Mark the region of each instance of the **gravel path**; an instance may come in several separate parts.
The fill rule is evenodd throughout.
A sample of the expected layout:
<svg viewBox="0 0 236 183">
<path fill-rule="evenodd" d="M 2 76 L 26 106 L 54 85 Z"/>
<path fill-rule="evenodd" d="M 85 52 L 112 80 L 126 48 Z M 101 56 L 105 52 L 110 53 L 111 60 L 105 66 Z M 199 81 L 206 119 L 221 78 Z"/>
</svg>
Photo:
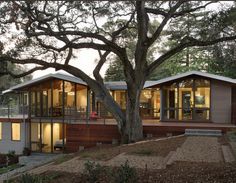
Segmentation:
<svg viewBox="0 0 236 183">
<path fill-rule="evenodd" d="M 163 162 L 164 158 L 165 157 L 157 156 L 142 156 L 132 155 L 128 155 L 124 153 L 121 154 L 110 160 L 105 163 L 106 166 L 119 166 L 123 164 L 125 164 L 126 161 L 128 161 L 129 165 L 133 167 L 144 169 L 146 168 L 151 169 L 157 169 L 158 166 Z"/>
<path fill-rule="evenodd" d="M 181 147 L 177 149 L 176 153 L 171 157 L 172 161 L 179 161 L 198 162 L 223 162 L 221 151 L 221 146 L 218 142 L 218 138 L 216 137 L 198 137 L 194 136 L 192 137 L 188 137 Z"/>
<path fill-rule="evenodd" d="M 191 162 L 223 162 L 223 159 L 221 150 L 221 146 L 219 142 L 217 137 L 208 137 L 192 136 L 187 138 L 183 144 L 175 151 L 171 151 L 168 155 L 164 157 L 160 156 L 145 156 L 133 155 L 122 153 L 109 160 L 105 161 L 95 161 L 103 166 L 119 166 L 124 163 L 128 160 L 129 164 L 134 167 L 144 169 L 144 168 L 151 169 L 158 169 L 166 167 L 166 163 L 169 165 L 176 161 Z M 48 171 L 48 170 L 59 171 L 74 173 L 79 173 L 83 172 L 84 168 L 84 163 L 88 161 L 88 159 L 83 159 L 79 157 L 75 157 L 75 158 L 57 165 L 52 164 L 48 166 L 46 165 L 42 168 L 43 167 L 36 168 L 28 173 L 42 173 Z M 168 140 L 166 145 L 168 147 Z"/>
</svg>

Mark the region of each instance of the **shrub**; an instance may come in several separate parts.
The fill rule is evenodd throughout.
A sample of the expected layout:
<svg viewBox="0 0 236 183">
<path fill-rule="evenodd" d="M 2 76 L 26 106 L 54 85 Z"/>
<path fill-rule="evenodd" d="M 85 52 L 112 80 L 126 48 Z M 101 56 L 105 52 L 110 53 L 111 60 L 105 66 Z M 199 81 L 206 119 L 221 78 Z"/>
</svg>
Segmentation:
<svg viewBox="0 0 236 183">
<path fill-rule="evenodd" d="M 31 150 L 29 148 L 25 147 L 23 151 L 23 155 L 25 156 L 29 156 L 31 154 Z"/>
<path fill-rule="evenodd" d="M 84 164 L 85 169 L 84 172 L 85 176 L 86 174 L 87 180 L 91 183 L 96 183 L 94 182 L 98 181 L 99 177 L 103 171 L 105 169 L 99 164 L 94 162 L 88 161 Z"/>
<path fill-rule="evenodd" d="M 14 150 L 9 150 L 7 156 L 10 157 L 15 157 L 16 155 Z"/>
<path fill-rule="evenodd" d="M 137 182 L 137 173 L 135 168 L 129 166 L 128 161 L 126 161 L 125 164 L 121 165 L 116 171 L 113 176 L 114 182 L 115 183 L 132 183 Z"/>
<path fill-rule="evenodd" d="M 40 176 L 27 174 L 23 174 L 20 178 L 19 182 L 22 183 L 42 183 L 43 181 L 43 180 Z"/>
<path fill-rule="evenodd" d="M 45 183 L 50 182 L 51 179 L 52 181 L 52 178 L 47 176 L 33 175 L 29 174 L 25 173 L 27 174 L 23 174 L 17 182 L 22 183 Z"/>
</svg>

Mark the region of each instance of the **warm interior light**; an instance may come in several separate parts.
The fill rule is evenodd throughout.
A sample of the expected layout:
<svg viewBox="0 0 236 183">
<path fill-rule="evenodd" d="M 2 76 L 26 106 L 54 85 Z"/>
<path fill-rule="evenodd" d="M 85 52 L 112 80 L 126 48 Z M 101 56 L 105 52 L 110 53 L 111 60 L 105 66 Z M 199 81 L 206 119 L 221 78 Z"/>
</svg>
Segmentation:
<svg viewBox="0 0 236 183">
<path fill-rule="evenodd" d="M 144 95 L 147 99 L 151 99 L 152 95 L 150 90 L 145 90 L 147 91 L 144 91 L 143 95 L 144 93 Z"/>
</svg>

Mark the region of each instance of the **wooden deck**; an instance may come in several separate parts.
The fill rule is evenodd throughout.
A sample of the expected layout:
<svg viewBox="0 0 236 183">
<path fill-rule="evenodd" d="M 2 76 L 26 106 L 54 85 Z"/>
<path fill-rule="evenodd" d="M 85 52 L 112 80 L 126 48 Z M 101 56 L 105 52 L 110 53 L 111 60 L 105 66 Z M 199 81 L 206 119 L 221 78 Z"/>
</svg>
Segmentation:
<svg viewBox="0 0 236 183">
<path fill-rule="evenodd" d="M 114 120 L 107 121 L 105 124 L 101 121 L 97 120 L 99 121 L 94 121 L 89 123 L 71 124 L 66 124 L 66 140 L 67 138 L 66 150 L 69 152 L 73 152 L 78 151 L 80 146 L 89 147 L 96 146 L 97 143 L 103 143 L 107 144 L 112 142 L 115 139 L 119 141 L 120 137 L 117 126 Z M 162 122 L 150 120 L 145 120 L 143 124 L 143 129 L 144 137 L 161 137 L 171 135 L 177 135 L 185 133 L 185 129 L 209 129 L 220 130 L 224 133 L 233 129 L 236 129 L 236 125 L 228 124 L 205 123 L 189 122 Z"/>
</svg>

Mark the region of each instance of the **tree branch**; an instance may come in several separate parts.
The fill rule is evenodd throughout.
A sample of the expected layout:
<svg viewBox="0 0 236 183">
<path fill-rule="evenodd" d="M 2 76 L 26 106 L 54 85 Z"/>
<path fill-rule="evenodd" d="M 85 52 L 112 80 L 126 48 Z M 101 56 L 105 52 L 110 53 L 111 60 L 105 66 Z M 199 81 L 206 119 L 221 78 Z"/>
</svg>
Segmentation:
<svg viewBox="0 0 236 183">
<path fill-rule="evenodd" d="M 0 75 L 9 75 L 13 77 L 14 78 L 19 78 L 24 77 L 31 74 L 36 71 L 39 70 L 44 70 L 48 67 L 40 66 L 38 67 L 36 67 L 27 71 L 23 72 L 25 73 L 17 74 L 13 73 L 12 71 L 0 72 Z"/>
<path fill-rule="evenodd" d="M 149 75 L 161 64 L 166 60 L 171 57 L 177 53 L 182 51 L 184 49 L 188 47 L 199 46 L 206 46 L 213 45 L 220 42 L 228 41 L 232 41 L 236 39 L 236 35 L 234 36 L 228 37 L 224 37 L 213 40 L 205 41 L 198 40 L 194 38 L 190 37 L 186 37 L 182 40 L 186 40 L 186 42 L 180 44 L 174 48 L 170 50 L 161 56 L 149 65 L 149 66 L 146 71 L 147 75 Z"/>
<path fill-rule="evenodd" d="M 213 2 L 209 2 L 201 6 L 198 6 L 198 7 L 187 10 L 184 10 L 179 12 L 173 13 L 171 17 L 175 18 L 181 16 L 185 15 L 185 14 L 194 12 L 201 9 L 206 8 L 206 6 L 210 5 L 210 4 L 218 2 L 219 1 L 211 1 Z M 151 13 L 157 15 L 161 15 L 165 17 L 168 16 L 168 12 L 164 12 L 166 11 L 160 9 L 146 8 L 147 13 Z"/>
<path fill-rule="evenodd" d="M 167 13 L 165 17 L 162 21 L 161 23 L 156 30 L 151 38 L 149 38 L 148 43 L 149 46 L 151 46 L 156 40 L 160 35 L 164 28 L 167 23 L 173 15 L 174 13 L 186 0 L 181 0 L 179 1 L 171 8 L 170 9 L 168 13 Z"/>
<path fill-rule="evenodd" d="M 98 63 L 93 72 L 93 74 L 96 80 L 100 82 L 102 85 L 103 83 L 103 79 L 100 74 L 100 71 L 102 67 L 106 61 L 106 57 L 108 56 L 110 52 L 108 51 L 106 51 L 103 55 L 99 49 L 98 52 L 99 53 L 100 59 Z"/>
</svg>

